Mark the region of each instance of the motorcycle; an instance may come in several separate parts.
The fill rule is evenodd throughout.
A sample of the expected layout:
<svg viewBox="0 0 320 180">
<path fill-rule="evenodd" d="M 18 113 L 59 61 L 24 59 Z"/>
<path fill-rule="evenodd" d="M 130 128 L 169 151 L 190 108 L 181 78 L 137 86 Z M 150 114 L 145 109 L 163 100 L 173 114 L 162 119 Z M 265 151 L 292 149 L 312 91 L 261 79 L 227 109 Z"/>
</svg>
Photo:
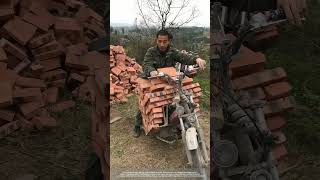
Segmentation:
<svg viewBox="0 0 320 180">
<path fill-rule="evenodd" d="M 198 68 L 197 66 L 185 66 L 182 68 L 181 64 L 177 64 L 178 68 L 177 76 L 173 77 L 163 72 L 159 72 L 157 76 L 151 77 L 147 77 L 149 80 L 157 78 L 163 80 L 173 87 L 174 91 L 174 96 L 171 104 L 164 106 L 164 115 L 163 122 L 158 129 L 156 133 L 156 137 L 160 140 L 167 143 L 172 144 L 178 139 L 182 139 L 185 150 L 187 156 L 188 162 L 198 173 L 202 175 L 203 179 L 207 179 L 205 168 L 209 162 L 209 158 L 207 150 L 207 147 L 205 143 L 203 129 L 201 128 L 197 114 L 195 111 L 198 106 L 193 100 L 193 93 L 189 91 L 183 89 L 183 80 L 188 76 L 193 76 L 196 72 Z"/>
</svg>

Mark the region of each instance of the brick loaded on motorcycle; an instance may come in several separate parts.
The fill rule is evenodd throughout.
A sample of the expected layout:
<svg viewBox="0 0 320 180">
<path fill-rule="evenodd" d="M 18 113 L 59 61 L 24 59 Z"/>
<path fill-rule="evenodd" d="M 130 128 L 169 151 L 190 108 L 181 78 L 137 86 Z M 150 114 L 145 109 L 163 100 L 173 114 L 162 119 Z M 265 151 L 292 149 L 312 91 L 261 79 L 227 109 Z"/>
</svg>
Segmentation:
<svg viewBox="0 0 320 180">
<path fill-rule="evenodd" d="M 201 93 L 201 89 L 199 83 L 194 83 L 192 78 L 195 74 L 198 68 L 195 66 L 185 66 L 181 69 L 181 64 L 178 63 L 177 68 L 171 67 L 157 69 L 158 75 L 153 77 L 141 76 L 138 80 L 139 108 L 142 116 L 142 122 L 144 131 L 146 135 L 151 134 L 155 134 L 158 139 L 167 143 L 173 143 L 178 139 L 182 139 L 185 149 L 186 154 L 188 159 L 188 163 L 200 173 L 205 175 L 205 168 L 209 161 L 207 150 L 207 147 L 204 140 L 203 130 L 200 126 L 197 114 L 199 110 L 199 104 Z"/>
</svg>

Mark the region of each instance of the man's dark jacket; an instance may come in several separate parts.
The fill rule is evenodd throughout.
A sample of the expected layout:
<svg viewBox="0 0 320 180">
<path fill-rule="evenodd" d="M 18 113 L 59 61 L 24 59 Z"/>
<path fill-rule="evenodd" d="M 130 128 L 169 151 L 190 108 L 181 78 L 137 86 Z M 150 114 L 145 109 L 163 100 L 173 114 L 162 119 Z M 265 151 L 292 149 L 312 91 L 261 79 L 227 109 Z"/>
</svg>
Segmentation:
<svg viewBox="0 0 320 180">
<path fill-rule="evenodd" d="M 196 55 L 192 55 L 184 53 L 183 53 L 175 48 L 169 46 L 168 50 L 164 53 L 161 53 L 157 46 L 148 49 L 145 55 L 143 65 L 143 71 L 148 75 L 150 75 L 150 72 L 155 70 L 159 68 L 168 67 L 174 67 L 178 61 L 182 64 L 189 65 L 197 64 L 196 63 L 196 59 L 199 57 Z"/>
</svg>

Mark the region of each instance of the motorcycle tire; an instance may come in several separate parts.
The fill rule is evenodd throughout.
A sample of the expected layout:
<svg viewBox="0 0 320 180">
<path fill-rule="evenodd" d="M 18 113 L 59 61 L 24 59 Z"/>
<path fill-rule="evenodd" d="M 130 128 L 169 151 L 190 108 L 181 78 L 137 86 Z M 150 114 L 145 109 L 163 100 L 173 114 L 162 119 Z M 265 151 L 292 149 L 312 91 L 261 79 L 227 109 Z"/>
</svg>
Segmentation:
<svg viewBox="0 0 320 180">
<path fill-rule="evenodd" d="M 190 151 L 192 160 L 192 168 L 194 169 L 200 174 L 206 177 L 207 177 L 206 175 L 206 171 L 204 165 L 204 159 L 203 161 L 201 154 L 199 146 L 197 149 Z"/>
</svg>

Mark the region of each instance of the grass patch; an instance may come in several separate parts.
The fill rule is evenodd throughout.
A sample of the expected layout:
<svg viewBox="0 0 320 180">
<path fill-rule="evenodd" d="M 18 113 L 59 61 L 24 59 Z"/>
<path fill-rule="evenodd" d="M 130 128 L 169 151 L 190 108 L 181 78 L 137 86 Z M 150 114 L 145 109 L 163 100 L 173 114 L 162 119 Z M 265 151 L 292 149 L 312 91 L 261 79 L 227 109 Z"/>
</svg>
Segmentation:
<svg viewBox="0 0 320 180">
<path fill-rule="evenodd" d="M 320 35 L 319 31 L 320 25 L 320 5 L 315 1 L 309 1 L 307 21 L 303 28 L 293 27 L 289 25 L 281 27 L 281 35 L 275 45 L 270 49 L 265 52 L 267 59 L 267 68 L 283 67 L 287 73 L 289 82 L 293 88 L 292 93 L 297 103 L 297 107 L 295 111 L 285 114 L 287 124 L 284 130 L 287 138 L 287 148 L 290 154 L 289 160 L 294 164 L 299 157 L 308 162 L 291 171 L 284 179 L 319 179 L 320 175 L 313 171 L 319 171 L 319 166 L 314 164 L 319 160 L 320 146 L 316 145 L 320 143 L 320 122 L 319 120 L 320 100 Z"/>
<path fill-rule="evenodd" d="M 118 103 L 111 106 L 113 107 L 110 107 L 120 113 L 121 117 L 125 118 L 134 119 L 136 114 L 138 110 L 138 97 L 137 95 L 133 95 L 129 97 L 127 102 L 125 103 Z"/>
</svg>

